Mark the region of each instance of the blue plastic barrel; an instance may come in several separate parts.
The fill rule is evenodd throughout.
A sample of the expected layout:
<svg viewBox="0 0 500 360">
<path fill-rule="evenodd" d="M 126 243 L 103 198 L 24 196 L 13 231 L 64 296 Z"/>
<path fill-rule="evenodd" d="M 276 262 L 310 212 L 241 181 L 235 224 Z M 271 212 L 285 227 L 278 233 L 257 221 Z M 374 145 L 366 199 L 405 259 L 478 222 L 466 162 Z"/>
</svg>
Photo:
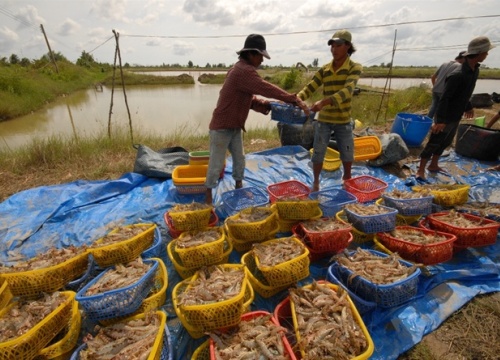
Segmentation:
<svg viewBox="0 0 500 360">
<path fill-rule="evenodd" d="M 426 116 L 422 115 L 407 113 L 398 113 L 394 121 L 392 126 L 391 133 L 395 133 L 400 135 L 405 142 L 407 146 L 412 147 L 419 147 L 422 143 L 428 133 L 433 121 L 432 119 Z"/>
</svg>

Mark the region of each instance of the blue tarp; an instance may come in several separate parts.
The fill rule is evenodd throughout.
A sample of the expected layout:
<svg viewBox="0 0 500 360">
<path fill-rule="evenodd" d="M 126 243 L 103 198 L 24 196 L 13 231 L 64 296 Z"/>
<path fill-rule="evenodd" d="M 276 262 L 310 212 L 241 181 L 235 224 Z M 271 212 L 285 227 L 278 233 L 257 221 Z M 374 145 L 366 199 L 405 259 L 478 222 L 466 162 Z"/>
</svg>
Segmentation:
<svg viewBox="0 0 500 360">
<path fill-rule="evenodd" d="M 204 195 L 180 195 L 171 180 L 151 179 L 135 173 L 127 173 L 117 180 L 103 181 L 78 181 L 65 184 L 35 188 L 17 193 L 0 204 L 0 263 L 11 264 L 21 257 L 31 257 L 51 247 L 90 244 L 117 226 L 140 222 L 154 222 L 160 227 L 163 240 L 167 243 L 170 239 L 163 218 L 164 213 L 174 204 L 195 201 L 204 202 Z M 363 317 L 375 344 L 375 351 L 371 359 L 394 359 L 420 341 L 424 335 L 434 330 L 449 316 L 478 294 L 500 291 L 500 242 L 495 245 L 461 251 L 450 262 L 428 267 L 428 273 L 420 276 L 418 294 L 415 299 L 397 308 L 389 309 L 378 309 Z M 257 186 L 265 189 L 270 184 L 293 179 L 298 180 L 310 185 L 312 181 L 312 169 L 309 162 L 309 152 L 300 146 L 286 146 L 261 152 L 247 154 L 244 186 Z M 500 203 L 500 176 L 498 172 L 483 172 L 484 169 L 496 164 L 466 159 L 452 152 L 439 163 L 453 175 L 438 174 L 429 176 L 429 182 L 446 183 L 466 183 L 471 185 L 470 200 Z M 173 288 L 181 279 L 168 258 L 164 256 L 169 275 L 169 287 L 167 301 L 163 308 L 170 314 L 168 323 L 174 346 L 173 359 L 189 359 L 192 353 L 205 339 L 192 339 L 179 323 L 172 308 L 170 296 Z M 363 163 L 354 163 L 352 176 L 367 175 L 378 177 L 389 184 L 389 190 L 396 188 L 407 189 L 407 179 L 401 179 L 379 168 L 367 166 Z M 232 163 L 228 157 L 224 176 L 213 197 L 220 216 L 224 216 L 221 199 L 223 192 L 234 189 L 234 182 L 231 177 Z M 263 309 L 272 312 L 278 303 L 288 294 L 284 291 L 268 299 L 261 298 L 257 293 L 251 310 Z M 318 262 L 311 265 L 311 276 L 302 283 L 325 278 L 329 263 Z M 341 171 L 322 173 L 321 187 L 341 186 Z M 240 256 L 235 250 L 230 257 L 230 262 L 239 262 Z M 417 163 L 409 163 L 408 168 L 415 172 Z"/>
</svg>

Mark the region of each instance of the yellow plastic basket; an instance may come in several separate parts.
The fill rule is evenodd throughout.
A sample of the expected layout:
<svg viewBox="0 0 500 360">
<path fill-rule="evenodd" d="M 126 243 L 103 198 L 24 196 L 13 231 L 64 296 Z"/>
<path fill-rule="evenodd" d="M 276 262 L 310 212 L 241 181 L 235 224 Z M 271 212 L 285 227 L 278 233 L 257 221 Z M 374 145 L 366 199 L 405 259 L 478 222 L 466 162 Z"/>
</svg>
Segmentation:
<svg viewBox="0 0 500 360">
<path fill-rule="evenodd" d="M 39 353 L 35 360 L 43 360 L 56 359 L 68 353 L 74 349 L 77 343 L 79 337 L 81 326 L 81 315 L 79 310 L 77 301 L 73 301 L 72 305 L 72 309 L 70 321 L 66 325 L 64 330 L 65 334 L 62 339 L 42 349 Z"/>
<path fill-rule="evenodd" d="M 262 275 L 258 270 L 256 266 L 254 256 L 252 252 L 248 252 L 241 256 L 241 262 L 245 267 L 245 271 L 252 288 L 256 292 L 263 298 L 268 298 L 275 295 L 280 292 L 285 290 L 289 288 L 289 285 L 277 287 L 270 286 L 266 279 Z"/>
<path fill-rule="evenodd" d="M 210 227 L 203 230 L 196 230 L 184 232 L 176 239 L 172 240 L 174 243 L 175 250 L 185 267 L 189 268 L 200 267 L 213 264 L 219 262 L 224 253 L 225 232 L 222 227 Z M 178 244 L 183 238 L 203 233 L 205 231 L 218 231 L 219 237 L 217 240 L 209 242 L 196 246 L 184 248 L 180 248 Z"/>
<path fill-rule="evenodd" d="M 202 229 L 206 228 L 209 224 L 212 213 L 213 207 L 208 207 L 204 209 L 189 211 L 184 211 L 174 212 L 170 211 L 166 214 L 172 219 L 173 227 L 179 232 L 195 230 Z"/>
<path fill-rule="evenodd" d="M 192 332 L 198 332 L 202 334 L 217 329 L 235 325 L 239 323 L 242 314 L 245 307 L 245 301 L 246 287 L 249 286 L 246 274 L 242 282 L 240 291 L 237 295 L 230 299 L 223 300 L 215 303 L 196 305 L 182 305 L 178 304 L 178 297 L 200 276 L 198 271 L 194 276 L 178 283 L 174 288 L 172 292 L 172 302 L 177 315 L 186 329 Z M 237 264 L 224 264 L 220 265 L 225 269 L 239 270 L 244 271 L 244 266 Z"/>
<path fill-rule="evenodd" d="M 275 228 L 270 232 L 266 233 L 266 237 L 262 237 L 262 240 L 242 240 L 235 237 L 229 228 L 225 226 L 226 235 L 228 240 L 232 243 L 234 249 L 240 253 L 243 253 L 249 251 L 255 243 L 260 243 L 271 239 L 275 237 L 279 230 L 279 225 L 276 221 Z"/>
<path fill-rule="evenodd" d="M 356 229 L 355 227 L 352 227 L 351 232 L 353 236 L 353 241 L 351 242 L 351 246 L 354 245 L 358 245 L 373 241 L 375 234 L 371 234 L 365 233 Z M 336 219 L 343 222 L 347 224 L 351 224 L 348 221 L 346 216 L 344 210 L 342 210 L 336 213 Z"/>
<path fill-rule="evenodd" d="M 261 244 L 261 246 L 268 246 L 269 248 L 282 242 L 290 240 L 297 243 L 303 250 L 301 254 L 294 258 L 276 265 L 274 266 L 262 266 L 259 262 L 258 257 L 254 255 L 255 261 L 257 268 L 262 274 L 269 284 L 270 286 L 277 287 L 289 286 L 305 278 L 310 275 L 309 266 L 310 264 L 309 251 L 299 239 L 293 236 L 291 237 L 285 237 L 266 241 Z"/>
<path fill-rule="evenodd" d="M 462 184 L 455 184 L 451 185 L 447 184 L 440 184 L 439 187 L 447 190 L 436 190 L 430 189 L 431 194 L 434 196 L 433 202 L 441 206 L 450 207 L 463 204 L 467 202 L 469 195 L 470 185 Z M 427 187 L 424 185 L 420 186 L 418 185 L 412 187 L 412 190 L 419 192 L 425 189 Z"/>
<path fill-rule="evenodd" d="M 211 341 L 207 340 L 201 344 L 194 352 L 191 358 L 191 360 L 211 360 L 210 353 L 210 348 L 209 346 L 210 342 Z"/>
<path fill-rule="evenodd" d="M 83 252 L 59 264 L 43 268 L 27 271 L 12 273 L 4 273 L 0 274 L 0 279 L 6 280 L 13 296 L 29 298 L 37 297 L 42 293 L 50 293 L 62 289 L 66 284 L 79 277 L 86 272 L 88 265 L 88 252 Z"/>
<path fill-rule="evenodd" d="M 341 163 L 340 154 L 339 152 L 329 147 L 327 147 L 322 169 L 326 171 L 334 171 L 340 168 Z M 312 155 L 314 150 L 312 148 L 310 151 L 311 157 Z"/>
<path fill-rule="evenodd" d="M 175 244 L 174 239 L 168 243 L 167 248 L 168 257 L 172 262 L 177 272 L 181 277 L 181 278 L 186 279 L 193 276 L 202 266 L 197 266 L 189 268 L 185 266 L 175 249 Z M 220 259 L 214 263 L 208 265 L 214 265 L 227 263 L 230 255 L 233 249 L 232 243 L 227 238 L 224 242 L 224 251 Z"/>
<path fill-rule="evenodd" d="M 380 140 L 377 136 L 364 136 L 355 138 L 354 139 L 354 161 L 359 161 L 376 159 L 382 152 L 382 148 Z"/>
<path fill-rule="evenodd" d="M 0 310 L 4 308 L 10 301 L 13 297 L 12 293 L 8 284 L 7 280 L 1 277 L 0 278 Z"/>
<path fill-rule="evenodd" d="M 268 238 L 269 233 L 273 231 L 277 226 L 277 209 L 273 207 L 258 207 L 254 208 L 247 208 L 232 216 L 228 217 L 225 221 L 225 225 L 226 227 L 233 237 L 243 241 L 262 241 Z M 252 222 L 234 222 L 237 220 L 244 214 L 251 214 L 254 210 L 266 212 L 268 214 L 263 220 Z"/>
<path fill-rule="evenodd" d="M 107 267 L 121 263 L 127 263 L 139 257 L 143 251 L 149 248 L 153 244 L 154 238 L 154 233 L 156 228 L 156 224 L 152 223 L 151 224 L 139 223 L 137 224 L 128 225 L 125 227 L 145 227 L 146 229 L 141 233 L 129 239 L 112 244 L 105 245 L 100 247 L 93 248 L 89 248 L 89 251 L 93 256 L 97 264 L 101 267 Z M 111 234 L 119 231 L 119 227 L 108 233 Z M 103 238 L 96 240 L 95 245 L 101 243 Z"/>
<path fill-rule="evenodd" d="M 157 316 L 160 320 L 159 328 L 150 352 L 146 360 L 160 360 L 161 358 L 163 342 L 163 338 L 165 335 L 165 329 L 167 317 L 166 313 L 160 310 L 148 313 L 143 313 L 139 314 L 123 319 L 119 322 L 125 324 L 130 321 L 141 319 L 145 317 L 153 314 Z M 80 359 L 79 355 L 76 359 Z"/>
<path fill-rule="evenodd" d="M 370 358 L 374 351 L 374 344 L 372 339 L 359 313 L 351 299 L 348 294 L 346 294 L 349 305 L 353 316 L 355 320 L 361 329 L 365 337 L 368 344 L 367 349 L 361 354 L 351 359 L 353 360 L 364 360 Z M 301 339 L 301 335 L 299 329 L 297 317 L 295 309 L 295 303 L 290 299 L 290 307 L 295 331 L 296 339 L 302 358 L 306 358 L 306 353 L 304 349 L 304 343 Z M 319 284 L 325 284 L 334 291 L 338 291 L 338 286 L 327 282 L 319 282 Z M 309 289 L 314 285 L 305 285 L 304 288 Z"/>
<path fill-rule="evenodd" d="M 41 321 L 24 334 L 14 339 L 0 343 L 0 359 L 31 359 L 37 356 L 40 351 L 47 346 L 50 342 L 68 323 L 71 317 L 72 308 L 75 301 L 75 293 L 71 291 L 60 292 L 65 298 L 64 302 L 55 309 Z M 9 305 L 0 311 L 0 317 L 7 313 L 17 302 L 11 302 Z"/>
<path fill-rule="evenodd" d="M 321 211 L 318 200 L 304 200 L 294 201 L 282 200 L 278 199 L 273 205 L 276 206 L 278 213 L 280 219 L 287 220 L 307 220 L 312 218 L 316 216 Z"/>
</svg>

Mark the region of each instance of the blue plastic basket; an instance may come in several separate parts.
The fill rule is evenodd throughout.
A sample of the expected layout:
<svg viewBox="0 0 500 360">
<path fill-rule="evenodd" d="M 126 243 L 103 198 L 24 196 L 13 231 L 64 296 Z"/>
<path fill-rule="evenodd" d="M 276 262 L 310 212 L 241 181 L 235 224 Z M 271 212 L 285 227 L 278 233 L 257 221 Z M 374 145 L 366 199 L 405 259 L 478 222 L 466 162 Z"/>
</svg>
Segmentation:
<svg viewBox="0 0 500 360">
<path fill-rule="evenodd" d="M 421 272 L 419 268 L 415 268 L 414 272 L 406 278 L 390 284 L 384 285 L 375 284 L 360 276 L 353 276 L 353 272 L 346 267 L 337 263 L 331 264 L 333 275 L 337 274 L 339 279 L 343 284 L 347 284 L 347 287 L 358 296 L 366 301 L 374 302 L 381 307 L 387 308 L 399 306 L 417 296 L 419 276 Z M 367 249 L 371 254 L 382 257 L 388 257 L 389 255 L 375 250 Z M 402 265 L 408 267 L 413 267 L 412 263 L 403 260 L 399 260 Z M 355 252 L 350 253 L 351 257 Z"/>
<path fill-rule="evenodd" d="M 154 237 L 152 246 L 144 251 L 141 255 L 142 258 L 145 259 L 156 257 L 156 258 L 161 257 L 162 253 L 162 249 L 166 246 L 163 245 L 165 245 L 162 240 L 161 231 L 158 225 L 155 229 L 154 233 Z"/>
<path fill-rule="evenodd" d="M 337 267 L 333 265 L 331 265 L 328 267 L 326 280 L 341 287 L 346 290 L 351 299 L 355 305 L 356 308 L 361 315 L 363 315 L 368 313 L 376 308 L 377 304 L 371 301 L 367 301 L 363 299 L 350 290 L 347 286 L 342 283 L 339 278 Z"/>
<path fill-rule="evenodd" d="M 221 195 L 222 203 L 223 203 L 222 207 L 225 213 L 229 216 L 233 215 L 238 212 L 246 208 L 250 207 L 254 207 L 266 205 L 269 201 L 268 195 L 266 191 L 258 187 L 246 187 L 225 192 Z"/>
<path fill-rule="evenodd" d="M 271 119 L 279 122 L 291 124 L 303 124 L 307 121 L 308 117 L 302 109 L 296 106 L 284 103 L 270 102 L 271 108 Z M 311 112 L 309 116 L 310 120 L 314 119 L 315 113 Z"/>
<path fill-rule="evenodd" d="M 348 220 L 356 229 L 362 232 L 369 234 L 380 232 L 384 232 L 391 231 L 395 228 L 396 224 L 396 216 L 399 212 L 395 209 L 384 206 L 380 205 L 379 206 L 390 211 L 382 214 L 368 215 L 360 215 L 346 208 L 344 210 Z"/>
<path fill-rule="evenodd" d="M 358 201 L 356 196 L 344 190 L 336 188 L 325 188 L 324 190 L 313 192 L 309 194 L 309 198 L 315 200 L 319 200 L 319 205 L 323 213 L 323 217 L 334 217 L 336 213 L 342 210 L 346 204 L 352 203 L 356 203 Z"/>
<path fill-rule="evenodd" d="M 144 264 L 151 264 L 150 269 L 135 283 L 126 287 L 105 292 L 89 296 L 84 295 L 88 289 L 100 279 L 107 272 L 115 268 L 113 267 L 108 268 L 81 289 L 77 294 L 75 299 L 77 300 L 85 312 L 87 317 L 92 320 L 104 320 L 128 315 L 133 313 L 141 306 L 142 302 L 149 294 L 151 289 L 154 285 L 155 276 L 158 266 L 158 261 L 153 259 L 143 260 Z"/>
<path fill-rule="evenodd" d="M 399 214 L 405 216 L 427 215 L 432 212 L 432 205 L 434 196 L 427 196 L 419 198 L 403 199 L 391 197 L 385 194 L 381 194 L 385 204 L 389 207 L 397 209 Z"/>
</svg>

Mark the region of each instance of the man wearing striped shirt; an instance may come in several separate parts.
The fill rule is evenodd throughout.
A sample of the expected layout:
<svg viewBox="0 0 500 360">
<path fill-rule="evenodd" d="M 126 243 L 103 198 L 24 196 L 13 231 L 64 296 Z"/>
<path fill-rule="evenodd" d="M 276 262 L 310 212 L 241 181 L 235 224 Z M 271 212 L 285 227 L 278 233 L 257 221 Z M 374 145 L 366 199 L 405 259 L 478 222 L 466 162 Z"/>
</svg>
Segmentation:
<svg viewBox="0 0 500 360">
<path fill-rule="evenodd" d="M 312 191 L 318 191 L 323 163 L 332 132 L 335 133 L 338 148 L 343 166 L 343 180 L 351 179 L 351 169 L 354 156 L 353 128 L 351 124 L 351 101 L 355 87 L 362 71 L 362 66 L 358 63 L 352 61 L 350 57 L 356 50 L 352 43 L 352 34 L 346 30 L 338 30 L 328 42 L 334 59 L 320 68 L 315 74 L 310 82 L 299 92 L 298 97 L 304 100 L 310 98 L 317 89 L 323 86 L 323 98 L 313 104 L 310 111 L 319 112 L 319 116 L 315 129 L 313 148 L 313 154 L 311 159 L 314 177 Z"/>
</svg>

